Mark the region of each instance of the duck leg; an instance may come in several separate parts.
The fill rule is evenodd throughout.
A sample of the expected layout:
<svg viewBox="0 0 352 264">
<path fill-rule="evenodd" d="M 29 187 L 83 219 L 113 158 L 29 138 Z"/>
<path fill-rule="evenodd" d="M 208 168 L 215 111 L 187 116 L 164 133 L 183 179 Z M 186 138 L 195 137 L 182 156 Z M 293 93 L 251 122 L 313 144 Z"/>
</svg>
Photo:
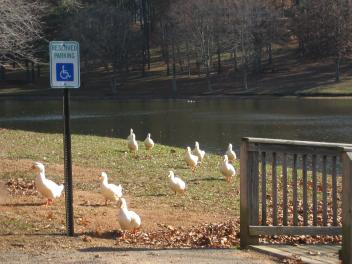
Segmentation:
<svg viewBox="0 0 352 264">
<path fill-rule="evenodd" d="M 137 235 L 136 234 L 139 230 L 139 228 L 134 228 L 132 232 L 133 235 Z"/>
<path fill-rule="evenodd" d="M 47 207 L 50 205 L 52 205 L 53 201 L 52 199 L 48 198 L 45 204 L 46 208 Z"/>
</svg>

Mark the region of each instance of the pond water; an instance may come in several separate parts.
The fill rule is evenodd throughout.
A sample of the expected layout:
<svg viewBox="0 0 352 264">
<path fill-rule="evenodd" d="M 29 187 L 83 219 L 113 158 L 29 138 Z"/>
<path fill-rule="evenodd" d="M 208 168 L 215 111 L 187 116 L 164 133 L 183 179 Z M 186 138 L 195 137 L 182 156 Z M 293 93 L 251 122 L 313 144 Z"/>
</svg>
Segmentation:
<svg viewBox="0 0 352 264">
<path fill-rule="evenodd" d="M 130 128 L 134 129 L 137 139 L 143 140 L 149 131 L 155 141 L 163 144 L 183 147 L 194 144 L 197 139 L 205 150 L 221 153 L 231 141 L 235 148 L 239 149 L 240 139 L 245 136 L 303 140 L 338 142 L 352 143 L 352 99 L 203 99 L 198 101 L 178 100 L 161 100 L 141 101 L 137 100 L 129 101 L 97 100 L 85 101 L 71 100 L 71 122 L 72 132 L 76 134 L 89 134 L 112 137 L 126 138 Z M 62 102 L 53 100 L 20 101 L 14 100 L 3 100 L 0 104 L 0 127 L 42 132 L 59 133 L 63 132 L 62 109 Z"/>
</svg>

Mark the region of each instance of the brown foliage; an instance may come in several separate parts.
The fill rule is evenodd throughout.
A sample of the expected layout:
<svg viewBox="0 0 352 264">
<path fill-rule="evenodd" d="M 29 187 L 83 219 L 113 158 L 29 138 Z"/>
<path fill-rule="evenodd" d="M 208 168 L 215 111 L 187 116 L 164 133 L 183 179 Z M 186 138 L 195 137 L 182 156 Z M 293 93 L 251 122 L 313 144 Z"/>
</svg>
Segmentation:
<svg viewBox="0 0 352 264">
<path fill-rule="evenodd" d="M 35 188 L 35 184 L 33 180 L 31 181 L 26 181 L 22 178 L 18 178 L 16 179 L 12 179 L 10 180 L 6 183 L 7 189 L 12 195 L 36 195 L 38 194 Z"/>
</svg>

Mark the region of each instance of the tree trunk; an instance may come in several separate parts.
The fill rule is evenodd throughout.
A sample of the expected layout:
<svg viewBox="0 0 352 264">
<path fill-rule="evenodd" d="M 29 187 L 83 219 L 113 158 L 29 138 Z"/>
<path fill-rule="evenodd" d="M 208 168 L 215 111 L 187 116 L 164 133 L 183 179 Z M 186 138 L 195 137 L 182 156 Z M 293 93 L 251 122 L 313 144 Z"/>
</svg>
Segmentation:
<svg viewBox="0 0 352 264">
<path fill-rule="evenodd" d="M 212 91 L 212 87 L 210 75 L 210 67 L 211 63 L 209 58 L 208 57 L 206 64 L 206 75 L 207 81 L 208 91 L 210 92 Z"/>
<path fill-rule="evenodd" d="M 0 80 L 5 80 L 6 79 L 5 72 L 5 67 L 2 65 L 0 65 Z"/>
<path fill-rule="evenodd" d="M 255 69 L 257 73 L 260 73 L 262 69 L 261 60 L 261 53 L 262 49 L 261 47 L 257 47 L 256 52 L 256 62 Z"/>
<path fill-rule="evenodd" d="M 272 45 L 271 42 L 268 46 L 268 62 L 270 66 L 272 63 Z"/>
<path fill-rule="evenodd" d="M 151 16 L 150 1 L 148 0 L 144 0 L 149 2 L 144 4 L 146 4 L 146 5 L 144 9 L 145 11 L 145 23 L 146 37 L 146 41 L 147 47 L 146 45 L 147 54 L 147 58 L 148 70 L 150 70 L 151 57 L 150 52 L 150 42 L 151 24 Z"/>
<path fill-rule="evenodd" d="M 183 72 L 183 63 L 182 61 L 180 49 L 178 45 L 176 45 L 177 55 L 179 66 L 180 64 L 180 70 L 182 74 Z"/>
<path fill-rule="evenodd" d="M 173 69 L 172 67 L 173 74 L 172 83 L 172 91 L 174 96 L 176 96 L 177 92 L 176 74 L 176 63 L 175 46 L 175 41 L 173 36 L 172 41 L 172 58 L 173 60 L 172 65 Z"/>
<path fill-rule="evenodd" d="M 217 67 L 218 65 L 217 69 L 219 75 L 220 74 L 222 69 L 221 68 L 221 54 L 220 45 L 221 44 L 217 43 L 217 57 L 218 60 L 217 63 L 218 61 L 217 65 L 218 63 Z"/>
<path fill-rule="evenodd" d="M 145 30 L 145 23 L 144 19 L 145 7 L 145 0 L 141 0 L 141 9 L 140 19 L 141 31 L 143 35 L 142 38 L 142 73 L 142 77 L 146 76 L 145 75 L 145 71 L 146 57 L 146 47 Z"/>
<path fill-rule="evenodd" d="M 37 78 L 39 79 L 41 75 L 41 70 L 39 62 L 37 65 Z"/>
<path fill-rule="evenodd" d="M 35 73 L 35 67 L 34 62 L 31 62 L 31 82 L 35 82 L 35 76 L 36 78 Z"/>
<path fill-rule="evenodd" d="M 166 64 L 167 68 L 167 72 L 166 73 L 168 77 L 170 74 L 169 56 L 169 44 L 167 38 L 168 31 L 167 30 L 167 25 L 168 24 L 164 25 L 161 19 L 160 22 L 160 26 L 162 34 L 162 52 L 163 58 Z"/>
<path fill-rule="evenodd" d="M 299 42 L 299 47 L 300 53 L 302 57 L 305 55 L 305 46 L 304 41 L 300 39 Z"/>
<path fill-rule="evenodd" d="M 118 84 L 117 84 L 118 82 L 116 76 L 117 72 L 116 74 L 116 65 L 111 66 L 113 67 L 113 75 L 111 79 L 111 91 L 113 95 L 116 95 L 117 94 Z"/>
<path fill-rule="evenodd" d="M 246 91 L 248 88 L 248 78 L 247 65 L 247 61 L 244 66 L 243 64 L 243 87 Z"/>
<path fill-rule="evenodd" d="M 125 69 L 127 74 L 129 74 L 129 57 L 128 48 L 125 55 Z"/>
<path fill-rule="evenodd" d="M 190 77 L 191 76 L 191 72 L 190 57 L 189 44 L 187 40 L 186 42 L 186 45 L 187 59 L 188 76 Z"/>
<path fill-rule="evenodd" d="M 28 60 L 25 61 L 26 73 L 26 81 L 29 82 L 30 82 L 30 77 L 31 77 L 29 68 L 29 64 Z"/>
<path fill-rule="evenodd" d="M 340 66 L 341 58 L 339 54 L 338 57 L 336 59 L 336 71 L 335 78 L 335 82 L 340 82 Z"/>
<path fill-rule="evenodd" d="M 234 71 L 237 72 L 238 71 L 238 67 L 237 54 L 237 48 L 234 48 L 233 56 L 234 60 Z"/>
</svg>

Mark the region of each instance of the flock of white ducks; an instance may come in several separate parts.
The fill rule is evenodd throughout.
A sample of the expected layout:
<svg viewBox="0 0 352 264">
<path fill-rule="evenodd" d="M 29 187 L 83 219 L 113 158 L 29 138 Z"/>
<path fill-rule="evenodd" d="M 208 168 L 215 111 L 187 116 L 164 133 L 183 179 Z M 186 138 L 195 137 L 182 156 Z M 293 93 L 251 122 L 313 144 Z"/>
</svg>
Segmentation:
<svg viewBox="0 0 352 264">
<path fill-rule="evenodd" d="M 106 172 L 102 172 L 100 177 L 101 183 L 101 192 L 105 200 L 105 205 L 110 201 L 115 201 L 120 209 L 117 218 L 120 225 L 121 229 L 133 231 L 137 230 L 141 224 L 141 217 L 133 211 L 129 211 L 127 205 L 125 198 L 123 198 L 123 190 L 121 184 L 117 185 L 108 182 L 108 176 Z M 46 205 L 51 205 L 54 199 L 60 197 L 64 188 L 64 185 L 59 185 L 45 177 L 45 168 L 43 164 L 36 161 L 32 168 L 36 168 L 40 171 L 35 180 L 37 190 L 47 199 Z M 228 162 L 236 161 L 236 154 L 232 149 L 232 144 L 229 144 L 226 154 L 223 157 L 223 161 L 220 165 L 220 171 L 225 177 L 226 181 L 231 182 L 236 175 L 236 171 L 233 165 Z M 187 146 L 185 154 L 185 162 L 192 169 L 193 173 L 200 162 L 201 163 L 205 156 L 205 151 L 200 149 L 199 142 L 195 141 L 195 147 L 192 154 L 191 148 Z M 168 175 L 170 189 L 176 193 L 184 194 L 186 188 L 186 184 L 179 176 L 175 175 L 174 171 L 170 170 Z M 130 129 L 130 133 L 127 139 L 127 146 L 130 152 L 137 153 L 138 149 L 138 143 L 132 128 Z M 149 132 L 144 142 L 146 150 L 150 151 L 154 146 L 154 142 L 151 138 L 151 134 Z"/>
</svg>

